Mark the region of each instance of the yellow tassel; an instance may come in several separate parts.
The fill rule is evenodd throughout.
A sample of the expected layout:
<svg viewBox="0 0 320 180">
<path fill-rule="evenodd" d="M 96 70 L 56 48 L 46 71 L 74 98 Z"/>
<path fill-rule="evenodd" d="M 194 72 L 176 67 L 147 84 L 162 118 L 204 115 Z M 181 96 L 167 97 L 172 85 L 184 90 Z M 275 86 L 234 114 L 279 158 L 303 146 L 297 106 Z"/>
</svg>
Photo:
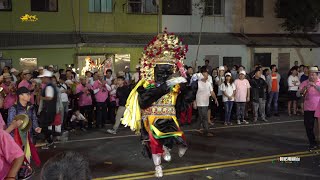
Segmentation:
<svg viewBox="0 0 320 180">
<path fill-rule="evenodd" d="M 125 127 L 129 126 L 131 130 L 137 132 L 135 133 L 139 133 L 141 128 L 141 113 L 139 104 L 138 99 L 138 94 L 137 89 L 146 82 L 144 81 L 146 80 L 140 80 L 138 83 L 130 93 L 126 103 L 126 109 L 124 113 L 122 120 L 121 118 L 121 123 L 126 126 Z"/>
<path fill-rule="evenodd" d="M 28 162 L 30 163 L 31 157 L 31 151 L 29 141 L 29 137 L 28 139 L 29 132 L 27 132 L 27 138 L 24 150 L 25 156 Z"/>
</svg>

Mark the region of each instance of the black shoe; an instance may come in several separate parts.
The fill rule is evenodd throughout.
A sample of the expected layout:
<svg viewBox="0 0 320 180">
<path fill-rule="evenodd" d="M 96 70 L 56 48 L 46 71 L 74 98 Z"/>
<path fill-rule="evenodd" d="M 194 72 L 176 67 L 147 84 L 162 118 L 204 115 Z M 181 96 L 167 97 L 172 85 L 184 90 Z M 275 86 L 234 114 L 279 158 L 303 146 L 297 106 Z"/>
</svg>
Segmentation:
<svg viewBox="0 0 320 180">
<path fill-rule="evenodd" d="M 274 116 L 278 117 L 281 116 L 277 113 L 275 113 Z"/>
</svg>

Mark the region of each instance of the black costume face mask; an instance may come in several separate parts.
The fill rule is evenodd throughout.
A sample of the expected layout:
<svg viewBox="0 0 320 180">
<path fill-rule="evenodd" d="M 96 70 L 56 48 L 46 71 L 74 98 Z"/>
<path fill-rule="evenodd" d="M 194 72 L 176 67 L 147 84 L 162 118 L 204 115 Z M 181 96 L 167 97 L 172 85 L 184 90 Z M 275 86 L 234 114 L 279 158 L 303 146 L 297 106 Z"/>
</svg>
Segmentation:
<svg viewBox="0 0 320 180">
<path fill-rule="evenodd" d="M 155 82 L 157 83 L 164 82 L 173 74 L 173 67 L 174 69 L 173 65 L 167 64 L 157 64 L 154 69 Z"/>
</svg>

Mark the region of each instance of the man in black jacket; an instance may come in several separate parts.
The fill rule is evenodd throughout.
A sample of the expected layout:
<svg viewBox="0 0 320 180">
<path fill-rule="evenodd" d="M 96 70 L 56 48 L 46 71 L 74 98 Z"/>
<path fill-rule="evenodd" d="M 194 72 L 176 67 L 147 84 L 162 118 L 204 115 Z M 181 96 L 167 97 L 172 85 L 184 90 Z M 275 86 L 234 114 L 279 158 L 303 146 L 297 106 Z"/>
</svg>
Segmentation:
<svg viewBox="0 0 320 180">
<path fill-rule="evenodd" d="M 267 122 L 265 112 L 266 94 L 267 83 L 261 78 L 261 71 L 257 69 L 254 73 L 254 78 L 250 81 L 251 89 L 251 97 L 253 106 L 254 116 L 254 122 L 257 122 L 258 116 L 258 109 L 260 114 L 263 121 Z"/>
<path fill-rule="evenodd" d="M 117 90 L 116 95 L 119 100 L 119 107 L 116 114 L 116 121 L 114 125 L 113 129 L 108 129 L 107 132 L 111 134 L 116 134 L 121 121 L 120 121 L 123 116 L 124 112 L 126 108 L 125 106 L 126 104 L 127 99 L 130 93 L 130 89 L 129 86 L 125 85 L 125 78 L 122 76 L 121 76 L 117 78 Z"/>
</svg>

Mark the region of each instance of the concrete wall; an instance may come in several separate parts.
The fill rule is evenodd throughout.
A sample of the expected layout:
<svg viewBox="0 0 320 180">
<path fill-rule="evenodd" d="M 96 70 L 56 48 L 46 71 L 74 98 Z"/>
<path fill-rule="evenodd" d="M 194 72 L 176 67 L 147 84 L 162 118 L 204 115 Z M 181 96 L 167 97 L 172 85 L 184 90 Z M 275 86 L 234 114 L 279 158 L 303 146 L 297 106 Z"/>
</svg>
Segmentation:
<svg viewBox="0 0 320 180">
<path fill-rule="evenodd" d="M 275 13 L 274 10 L 275 4 L 277 0 L 264 0 L 264 7 L 263 17 L 246 17 L 246 0 L 238 0 L 236 1 L 238 2 L 233 4 L 233 11 L 236 16 L 233 16 L 234 27 L 233 31 L 239 33 L 237 32 L 241 32 L 241 29 L 243 29 L 245 34 L 246 33 L 259 34 L 268 33 L 266 34 L 275 33 L 285 33 L 279 25 L 283 22 L 283 19 L 279 18 L 277 18 Z"/>
<path fill-rule="evenodd" d="M 246 33 L 259 34 L 268 33 L 266 34 L 275 33 L 286 33 L 279 25 L 283 22 L 283 19 L 277 18 L 274 10 L 275 2 L 278 0 L 264 0 L 264 10 L 263 17 L 246 17 L 246 0 L 225 0 L 225 12 L 223 16 L 205 16 L 203 26 L 203 32 L 211 32 L 222 33 L 231 32 L 238 33 L 242 32 Z M 162 15 L 162 27 L 168 27 L 168 30 L 174 32 L 199 32 L 201 24 L 201 18 L 199 10 L 194 5 L 200 0 L 193 0 L 193 9 L 192 15 Z"/>
<path fill-rule="evenodd" d="M 167 27 L 170 32 L 200 32 L 201 22 L 201 11 L 199 11 L 199 9 L 195 7 L 195 4 L 200 1 L 198 0 L 193 0 L 192 3 L 192 15 L 162 15 L 162 27 Z M 235 0 L 225 0 L 225 11 L 223 16 L 204 16 L 203 28 L 202 32 L 213 32 L 220 33 L 225 32 L 232 32 L 233 29 L 232 24 L 232 15 L 233 17 L 232 9 L 233 5 L 232 5 Z"/>
<path fill-rule="evenodd" d="M 223 65 L 223 57 L 241 57 L 242 62 L 242 66 L 243 64 L 247 69 L 249 66 L 248 55 L 249 55 L 247 46 L 242 45 L 201 45 L 199 51 L 198 61 L 197 66 L 205 65 L 204 64 L 204 59 L 206 55 L 218 55 L 219 57 L 219 65 Z M 197 50 L 197 46 L 195 45 L 189 45 L 189 50 L 187 54 L 187 59 L 185 60 L 185 64 L 189 65 L 193 65 L 193 64 L 196 59 Z"/>
<path fill-rule="evenodd" d="M 255 48 L 253 49 L 254 51 L 252 52 L 259 53 L 272 53 L 271 56 L 271 64 L 275 64 L 278 65 L 278 54 L 281 53 L 290 53 L 290 66 L 293 66 L 295 61 L 297 61 L 300 63 L 298 64 L 312 65 L 319 64 L 319 57 L 317 60 L 315 57 L 317 52 L 320 53 L 320 52 L 319 48 Z"/>
</svg>

